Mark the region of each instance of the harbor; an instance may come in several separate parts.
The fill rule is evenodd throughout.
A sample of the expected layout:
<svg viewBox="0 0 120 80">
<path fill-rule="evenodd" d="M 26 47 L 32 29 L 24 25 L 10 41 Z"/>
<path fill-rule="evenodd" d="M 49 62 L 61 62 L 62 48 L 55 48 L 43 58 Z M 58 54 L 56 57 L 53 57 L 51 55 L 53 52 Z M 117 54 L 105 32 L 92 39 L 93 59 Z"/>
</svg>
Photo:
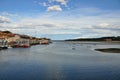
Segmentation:
<svg viewBox="0 0 120 80">
<path fill-rule="evenodd" d="M 37 45 L 42 44 L 40 45 L 44 44 L 48 44 L 47 45 L 52 41 L 50 39 L 44 38 L 38 38 L 26 35 L 19 34 L 13 33 L 9 31 L 0 31 L 0 50 L 4 49 L 13 48 L 29 48 L 34 45 Z"/>
<path fill-rule="evenodd" d="M 120 67 L 120 62 L 119 64 L 120 58 L 120 54 L 116 53 L 107 53 L 96 51 L 93 49 L 100 48 L 120 48 L 120 45 L 118 44 L 108 43 L 110 44 L 101 43 L 94 45 L 94 43 L 90 43 L 90 42 L 86 44 L 86 43 L 82 44 L 72 43 L 68 43 L 61 41 L 62 42 L 59 41 L 55 42 L 55 40 L 52 44 L 46 45 L 39 45 L 33 46 L 30 48 L 12 48 L 5 50 L 0 51 L 0 80 L 119 80 L 120 78 L 120 71 L 119 73 Z"/>
<path fill-rule="evenodd" d="M 0 0 L 0 80 L 120 80 L 120 0 Z"/>
</svg>

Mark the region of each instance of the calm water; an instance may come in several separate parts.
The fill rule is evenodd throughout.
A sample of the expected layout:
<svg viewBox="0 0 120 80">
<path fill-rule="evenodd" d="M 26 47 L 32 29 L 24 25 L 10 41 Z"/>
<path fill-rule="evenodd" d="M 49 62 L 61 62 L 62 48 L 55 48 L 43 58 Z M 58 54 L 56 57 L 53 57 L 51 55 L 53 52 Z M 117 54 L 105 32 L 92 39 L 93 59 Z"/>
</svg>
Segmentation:
<svg viewBox="0 0 120 80">
<path fill-rule="evenodd" d="M 105 53 L 94 51 L 94 48 L 105 48 L 110 47 L 114 48 L 115 47 L 119 47 L 120 49 L 120 45 L 116 44 L 102 43 L 92 43 L 78 44 L 59 42 L 53 42 L 52 44 L 48 45 L 42 45 L 32 46 L 31 48 L 25 49 L 21 48 L 4 50 L 0 51 L 0 80 L 120 80 L 120 54 L 112 53 Z"/>
</svg>

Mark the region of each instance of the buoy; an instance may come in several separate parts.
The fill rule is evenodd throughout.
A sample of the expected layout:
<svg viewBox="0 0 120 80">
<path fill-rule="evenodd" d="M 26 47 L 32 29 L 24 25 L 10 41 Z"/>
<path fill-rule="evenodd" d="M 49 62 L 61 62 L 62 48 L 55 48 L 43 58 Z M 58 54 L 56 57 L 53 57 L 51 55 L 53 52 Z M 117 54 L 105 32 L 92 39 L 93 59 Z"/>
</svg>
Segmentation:
<svg viewBox="0 0 120 80">
<path fill-rule="evenodd" d="M 75 50 L 75 48 L 72 48 L 72 50 Z"/>
</svg>

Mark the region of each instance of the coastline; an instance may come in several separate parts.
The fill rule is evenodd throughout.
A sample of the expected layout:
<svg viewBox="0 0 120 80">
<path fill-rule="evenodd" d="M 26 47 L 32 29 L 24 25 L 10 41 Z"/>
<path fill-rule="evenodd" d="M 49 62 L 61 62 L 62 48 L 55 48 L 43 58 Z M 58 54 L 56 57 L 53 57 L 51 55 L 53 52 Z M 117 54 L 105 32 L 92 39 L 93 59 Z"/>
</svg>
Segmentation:
<svg viewBox="0 0 120 80">
<path fill-rule="evenodd" d="M 92 49 L 95 51 L 97 51 L 107 53 L 120 53 L 120 48 L 118 47 L 111 46 L 105 47 L 102 46 L 105 45 L 120 45 L 120 41 L 65 41 L 66 43 L 71 44 L 80 44 L 84 45 L 84 43 L 87 47 L 88 49 L 88 45 L 89 46 L 93 47 L 91 46 L 93 45 L 97 46 Z M 100 46 L 102 47 L 99 47 Z"/>
<path fill-rule="evenodd" d="M 111 43 L 118 44 L 119 46 L 120 42 L 120 41 L 65 41 L 63 42 L 69 43 L 73 43 L 80 44 L 89 43 L 93 44 L 91 43 L 98 43 L 96 44 L 101 43 Z"/>
</svg>

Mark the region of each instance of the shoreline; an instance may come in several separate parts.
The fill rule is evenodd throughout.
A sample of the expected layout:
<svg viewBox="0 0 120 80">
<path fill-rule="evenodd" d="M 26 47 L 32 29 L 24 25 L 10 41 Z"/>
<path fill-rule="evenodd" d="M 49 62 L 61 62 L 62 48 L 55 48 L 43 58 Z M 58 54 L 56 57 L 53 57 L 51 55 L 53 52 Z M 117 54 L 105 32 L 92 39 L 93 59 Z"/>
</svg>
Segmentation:
<svg viewBox="0 0 120 80">
<path fill-rule="evenodd" d="M 109 43 L 116 44 L 120 45 L 120 41 L 65 41 L 63 42 L 70 43 L 81 44 L 85 44 L 83 43 L 88 44 L 98 44 L 101 43 L 99 44 L 104 43 Z"/>
</svg>

